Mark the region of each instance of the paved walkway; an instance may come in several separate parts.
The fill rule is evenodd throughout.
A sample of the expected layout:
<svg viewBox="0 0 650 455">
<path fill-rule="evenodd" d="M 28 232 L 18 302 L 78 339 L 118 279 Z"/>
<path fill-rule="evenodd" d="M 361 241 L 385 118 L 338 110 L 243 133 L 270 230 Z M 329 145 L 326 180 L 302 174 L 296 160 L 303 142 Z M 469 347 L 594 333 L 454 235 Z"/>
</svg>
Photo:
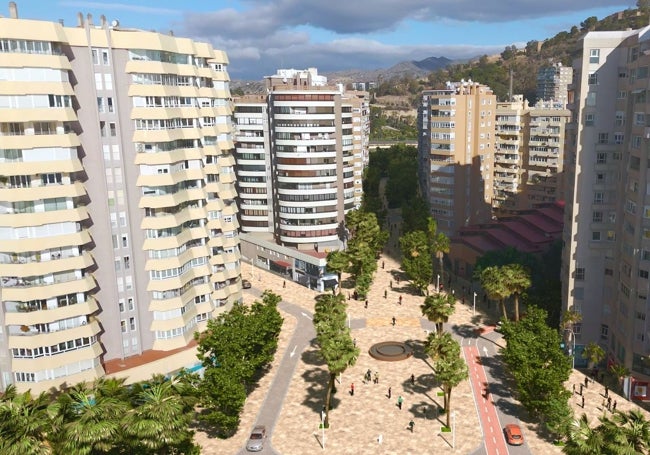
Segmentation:
<svg viewBox="0 0 650 455">
<path fill-rule="evenodd" d="M 251 429 L 257 423 L 266 424 L 271 433 L 264 453 L 288 455 L 327 452 L 334 454 L 357 454 L 506 453 L 561 454 L 561 450 L 536 434 L 536 422 L 528 420 L 521 406 L 503 403 L 510 390 L 499 383 L 495 399 L 500 412 L 508 411 L 508 420 L 525 419 L 521 424 L 529 452 L 507 446 L 504 453 L 501 423 L 494 423 L 488 434 L 495 446 L 485 445 L 478 413 L 486 403 L 482 389 L 465 380 L 452 393 L 451 404 L 455 414 L 455 434 L 441 432 L 445 416 L 438 416 L 436 409 L 443 404 L 440 389 L 435 384 L 429 360 L 422 352 L 422 345 L 431 327 L 430 323 L 421 317 L 420 305 L 424 298 L 413 292 L 389 252 L 380 258 L 366 309 L 363 301 L 348 300 L 349 323 L 361 353 L 355 365 L 342 375 L 330 414 L 331 427 L 325 432 L 325 441 L 319 426 L 328 374 L 313 342 L 311 318 L 317 293 L 287 280 L 285 287 L 282 277 L 256 269 L 250 278 L 254 288 L 245 292 L 245 303 L 253 302 L 267 288 L 283 297 L 280 308 L 285 320 L 275 359 L 269 372 L 247 399 L 238 433 L 226 440 L 213 439 L 200 432 L 195 436 L 206 454 L 240 454 Z M 479 300 L 475 316 L 468 298 L 466 303 L 457 302 L 457 308 L 448 325 L 457 335 L 466 334 L 477 326 L 489 329 L 497 316 L 487 315 Z M 407 341 L 415 350 L 415 354 L 405 361 L 385 362 L 374 359 L 367 353 L 370 346 L 378 341 Z M 601 406 L 604 389 L 600 384 L 590 383 L 585 392 L 585 411 L 593 422 L 604 412 Z M 364 374 L 368 369 L 379 374 L 379 383 L 363 383 Z M 636 406 L 610 392 L 620 411 Z M 582 414 L 581 397 L 575 394 L 571 402 L 578 417 Z M 491 332 L 485 341 L 491 343 L 493 353 L 498 349 L 499 336 Z M 575 369 L 567 386 L 584 381 L 584 375 Z M 477 374 L 477 384 L 487 380 L 470 364 L 470 374 Z M 476 358 L 477 352 L 463 343 L 465 354 Z M 397 407 L 397 396 L 405 398 L 402 410 Z M 484 410 L 493 423 L 494 419 L 489 407 Z M 413 433 L 407 428 L 410 420 L 415 422 Z M 349 392 L 352 382 L 355 386 L 354 397 Z M 348 288 L 344 279 L 343 292 L 347 295 Z M 276 409 L 281 409 L 277 415 L 268 415 Z"/>
</svg>

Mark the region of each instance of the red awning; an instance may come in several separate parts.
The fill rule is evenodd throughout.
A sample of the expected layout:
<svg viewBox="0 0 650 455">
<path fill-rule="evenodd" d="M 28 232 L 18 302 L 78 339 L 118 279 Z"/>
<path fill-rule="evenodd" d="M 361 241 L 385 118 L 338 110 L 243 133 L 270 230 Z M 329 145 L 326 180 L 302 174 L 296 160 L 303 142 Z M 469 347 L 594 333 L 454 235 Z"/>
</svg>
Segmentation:
<svg viewBox="0 0 650 455">
<path fill-rule="evenodd" d="M 287 268 L 291 267 L 291 263 L 285 261 L 279 260 L 275 261 L 271 261 L 275 264 L 280 267 Z"/>
</svg>

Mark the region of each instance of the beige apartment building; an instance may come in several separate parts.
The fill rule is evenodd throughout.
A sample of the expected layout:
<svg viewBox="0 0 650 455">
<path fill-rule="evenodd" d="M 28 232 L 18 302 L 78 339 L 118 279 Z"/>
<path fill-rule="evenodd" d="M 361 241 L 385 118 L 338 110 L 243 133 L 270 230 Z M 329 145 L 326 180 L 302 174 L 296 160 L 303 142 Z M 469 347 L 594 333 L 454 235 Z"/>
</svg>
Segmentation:
<svg viewBox="0 0 650 455">
<path fill-rule="evenodd" d="M 537 75 L 537 86 L 536 95 L 538 100 L 559 103 L 562 108 L 566 108 L 568 101 L 568 86 L 572 83 L 573 73 L 573 68 L 565 66 L 558 62 L 551 65 L 540 68 Z"/>
<path fill-rule="evenodd" d="M 0 19 L 0 371 L 0 389 L 14 383 L 21 390 L 40 391 L 103 377 L 106 364 L 154 350 L 167 351 L 185 347 L 210 319 L 241 298 L 240 261 L 229 85 L 226 55 L 209 44 L 158 33 L 124 28 L 101 17 L 97 24 L 79 14 L 76 26 L 18 18 L 16 5 L 11 3 L 8 17 Z"/>
<path fill-rule="evenodd" d="M 491 217 L 493 183 L 495 118 L 497 102 L 496 97 L 489 87 L 470 80 L 447 84 L 445 89 L 424 91 L 418 112 L 419 120 L 418 163 L 420 186 L 430 206 L 431 216 L 437 220 L 439 229 L 449 236 L 455 235 L 461 227 L 488 221 Z"/>
<path fill-rule="evenodd" d="M 511 101 L 498 102 L 496 106 L 495 133 L 493 197 L 492 202 L 493 213 L 498 216 L 530 209 L 537 205 L 564 200 L 563 173 L 565 126 L 570 119 L 570 112 L 560 103 L 548 101 L 540 101 L 531 107 L 522 95 L 515 95 Z"/>
<path fill-rule="evenodd" d="M 322 288 L 326 252 L 343 248 L 341 224 L 347 212 L 360 206 L 362 199 L 362 173 L 368 158 L 369 130 L 369 100 L 367 92 L 346 91 L 343 86 L 329 84 L 326 77 L 319 75 L 315 67 L 304 70 L 281 69 L 266 78 L 266 95 L 249 95 L 235 99 L 236 147 L 241 226 L 244 255 L 261 267 L 287 274 L 291 278 L 312 287 Z"/>
</svg>

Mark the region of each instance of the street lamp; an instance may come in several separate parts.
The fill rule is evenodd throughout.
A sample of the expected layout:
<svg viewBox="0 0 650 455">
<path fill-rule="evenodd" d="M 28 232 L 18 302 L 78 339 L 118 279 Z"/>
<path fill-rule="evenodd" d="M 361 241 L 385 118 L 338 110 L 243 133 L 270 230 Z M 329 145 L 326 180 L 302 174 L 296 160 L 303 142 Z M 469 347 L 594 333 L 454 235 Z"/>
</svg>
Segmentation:
<svg viewBox="0 0 650 455">
<path fill-rule="evenodd" d="M 321 418 L 322 438 L 322 447 L 324 451 L 325 449 L 325 420 L 326 412 L 324 409 L 321 413 Z"/>
<path fill-rule="evenodd" d="M 438 273 L 437 278 L 437 284 L 436 289 L 439 294 L 440 290 L 440 276 Z"/>
<path fill-rule="evenodd" d="M 476 301 L 477 293 L 475 292 L 473 292 L 473 317 L 475 314 Z"/>
</svg>

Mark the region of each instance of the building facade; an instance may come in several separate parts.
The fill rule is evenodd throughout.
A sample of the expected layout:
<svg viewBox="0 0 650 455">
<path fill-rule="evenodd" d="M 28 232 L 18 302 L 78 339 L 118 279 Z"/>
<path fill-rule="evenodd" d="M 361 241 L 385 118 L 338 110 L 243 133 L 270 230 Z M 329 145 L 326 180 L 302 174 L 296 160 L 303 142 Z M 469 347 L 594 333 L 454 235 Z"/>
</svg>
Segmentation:
<svg viewBox="0 0 650 455">
<path fill-rule="evenodd" d="M 633 377 L 650 380 L 650 365 L 646 360 L 650 354 L 650 343 L 647 323 L 650 263 L 650 188 L 648 158 L 650 139 L 648 96 L 650 92 L 648 69 L 650 65 L 650 29 L 643 29 L 615 32 L 590 32 L 583 38 L 580 53 L 574 64 L 575 76 L 569 99 L 574 121 L 569 130 L 571 148 L 566 170 L 570 187 L 567 197 L 562 277 L 564 307 L 581 313 L 583 322 L 573 328 L 579 348 L 590 342 L 599 343 L 608 353 L 608 363 L 621 363 L 631 370 Z"/>
<path fill-rule="evenodd" d="M 497 103 L 495 125 L 494 170 L 492 209 L 497 216 L 529 209 L 539 204 L 564 200 L 563 167 L 564 155 L 565 125 L 570 119 L 570 112 L 557 102 L 541 101 L 530 107 L 522 95 L 515 95 L 512 101 Z"/>
<path fill-rule="evenodd" d="M 457 83 L 448 83 L 445 89 L 424 91 L 418 113 L 419 133 L 418 148 L 418 164 L 420 185 L 423 194 L 429 203 L 431 216 L 437 220 L 439 230 L 449 236 L 455 235 L 461 227 L 491 220 L 492 188 L 496 97 L 489 87 L 470 81 L 462 81 Z"/>
<path fill-rule="evenodd" d="M 544 101 L 554 101 L 560 103 L 562 108 L 566 108 L 567 102 L 567 89 L 573 78 L 573 68 L 564 66 L 559 62 L 550 66 L 539 68 L 537 76 L 537 99 Z"/>
<path fill-rule="evenodd" d="M 362 198 L 362 174 L 368 159 L 369 129 L 369 98 L 366 92 L 347 91 L 341 86 L 328 85 L 326 77 L 318 75 L 316 68 L 304 70 L 283 69 L 266 78 L 267 93 L 263 95 L 249 95 L 235 99 L 236 148 L 241 228 L 248 238 L 254 235 L 269 242 L 304 253 L 311 251 L 316 257 L 325 252 L 342 248 L 340 225 L 348 211 L 360 207 Z M 297 281 L 313 284 L 324 271 L 314 269 L 305 277 L 297 263 L 282 259 L 280 269 Z M 252 253 L 258 266 L 272 268 L 274 264 L 263 254 Z M 286 256 L 289 250 L 283 249 L 282 255 Z"/>
<path fill-rule="evenodd" d="M 107 363 L 153 350 L 167 351 L 188 346 L 195 331 L 203 329 L 207 320 L 241 298 L 238 227 L 227 56 L 208 44 L 152 32 L 122 28 L 116 20 L 109 24 L 103 16 L 96 26 L 91 17 L 78 16 L 76 26 L 18 18 L 16 6 L 11 3 L 9 17 L 0 19 L 0 325 L 0 364 L 2 389 L 13 383 L 20 389 L 39 391 L 102 377 Z"/>
</svg>

